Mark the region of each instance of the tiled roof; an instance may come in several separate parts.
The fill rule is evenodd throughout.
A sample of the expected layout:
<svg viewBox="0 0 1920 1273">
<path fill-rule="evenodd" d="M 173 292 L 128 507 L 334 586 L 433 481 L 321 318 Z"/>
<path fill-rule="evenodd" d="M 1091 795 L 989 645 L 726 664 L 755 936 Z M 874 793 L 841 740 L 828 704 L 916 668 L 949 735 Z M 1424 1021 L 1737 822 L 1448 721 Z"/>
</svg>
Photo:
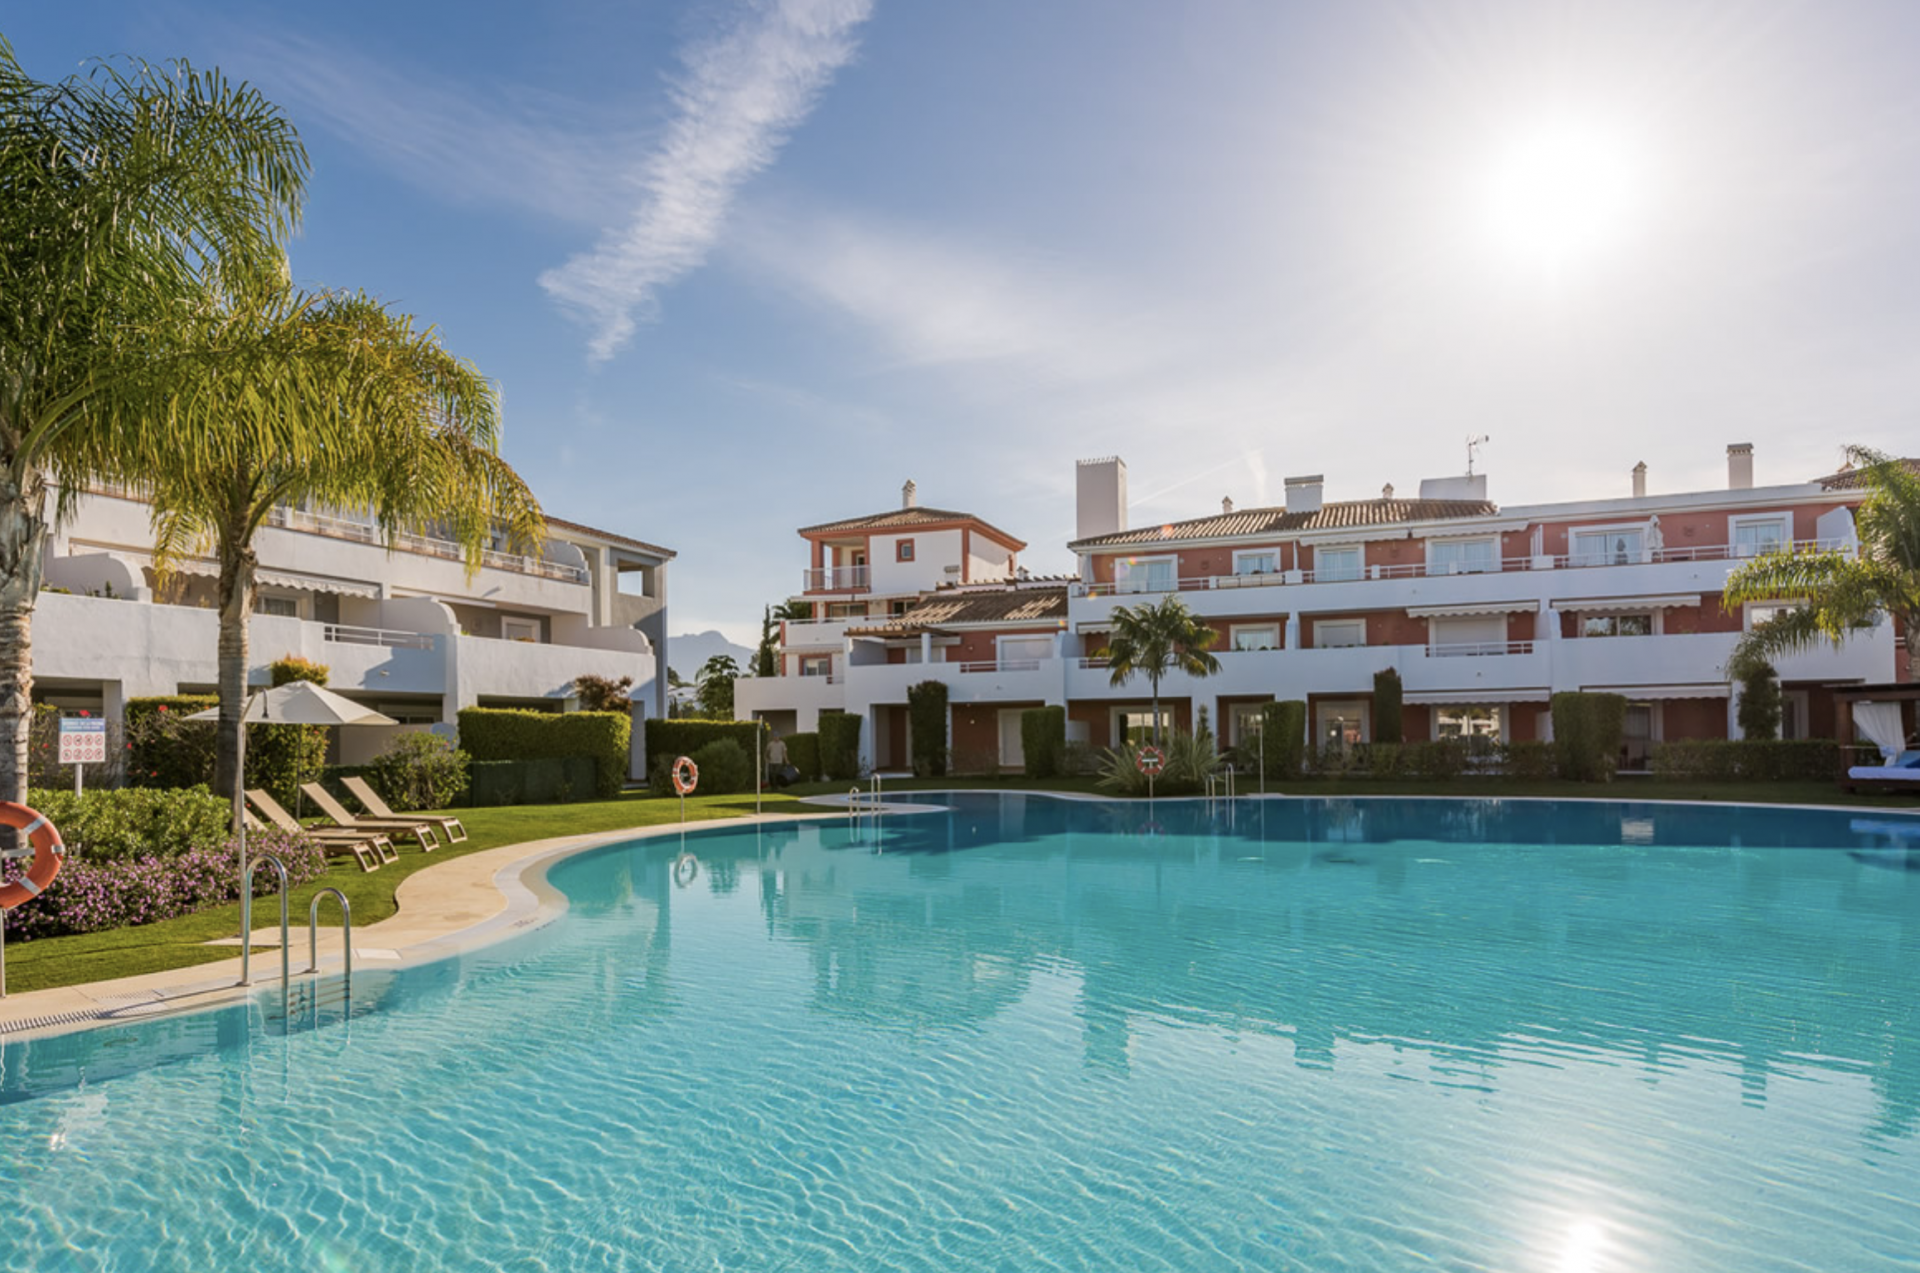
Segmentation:
<svg viewBox="0 0 1920 1273">
<path fill-rule="evenodd" d="M 596 528 L 548 516 L 544 520 L 549 527 L 564 533 L 570 532 L 598 538 L 611 543 L 633 548 L 669 559 L 678 556 L 675 552 L 660 546 Z"/>
<path fill-rule="evenodd" d="M 971 513 L 916 506 L 800 528 L 798 533 L 805 536 L 823 533 L 898 529 L 916 526 L 945 524 L 959 522 L 973 522 L 1009 543 L 1024 545 L 1022 541 Z"/>
<path fill-rule="evenodd" d="M 1816 479 L 1819 485 L 1828 490 L 1844 490 L 1861 489 L 1864 485 L 1863 476 L 1866 470 L 1859 468 L 1848 467 L 1828 476 Z M 1920 476 L 1920 459 L 1906 458 L 1898 461 L 1910 472 Z"/>
<path fill-rule="evenodd" d="M 904 635 L 949 625 L 990 623 L 1015 624 L 1053 624 L 1067 617 L 1067 589 L 1022 587 L 974 591 L 964 589 L 925 596 L 911 610 L 883 623 L 848 628 L 849 635 Z"/>
<path fill-rule="evenodd" d="M 1396 499 L 1327 502 L 1314 513 L 1289 513 L 1284 507 L 1242 510 L 1153 527 L 1142 527 L 1079 540 L 1069 546 L 1077 549 L 1112 545 L 1123 546 L 1171 541 L 1210 539 L 1492 516 L 1499 511 L 1493 502 L 1474 500 Z"/>
</svg>

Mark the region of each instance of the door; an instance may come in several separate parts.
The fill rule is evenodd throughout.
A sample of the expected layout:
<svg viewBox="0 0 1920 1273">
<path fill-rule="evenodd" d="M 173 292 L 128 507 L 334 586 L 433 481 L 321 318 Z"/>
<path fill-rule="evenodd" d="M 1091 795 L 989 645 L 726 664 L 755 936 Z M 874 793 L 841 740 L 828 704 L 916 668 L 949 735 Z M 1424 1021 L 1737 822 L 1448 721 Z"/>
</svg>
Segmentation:
<svg viewBox="0 0 1920 1273">
<path fill-rule="evenodd" d="M 1647 703 L 1633 703 L 1628 706 L 1625 718 L 1622 756 L 1619 767 L 1622 771 L 1641 772 L 1648 768 L 1653 738 L 1653 707 Z"/>
<path fill-rule="evenodd" d="M 1052 658 L 1054 639 L 1050 636 L 999 637 L 997 652 L 999 668 L 1005 671 L 1035 670 L 1041 661 Z"/>
<path fill-rule="evenodd" d="M 999 713 L 999 765 L 1004 768 L 1024 768 L 1024 752 L 1021 723 L 1024 708 L 1002 709 Z"/>
</svg>

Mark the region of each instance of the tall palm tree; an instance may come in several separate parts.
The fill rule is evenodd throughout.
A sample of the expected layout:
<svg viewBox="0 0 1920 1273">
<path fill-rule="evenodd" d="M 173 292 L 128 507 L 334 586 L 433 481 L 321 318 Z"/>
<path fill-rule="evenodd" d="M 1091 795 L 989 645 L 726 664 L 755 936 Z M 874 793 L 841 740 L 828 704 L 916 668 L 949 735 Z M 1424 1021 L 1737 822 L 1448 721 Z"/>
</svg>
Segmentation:
<svg viewBox="0 0 1920 1273">
<path fill-rule="evenodd" d="M 1116 607 L 1112 612 L 1110 637 L 1101 655 L 1109 660 L 1112 686 L 1121 686 L 1137 674 L 1145 674 L 1151 687 L 1155 744 L 1161 742 L 1159 687 L 1164 674 L 1176 669 L 1200 678 L 1220 671 L 1219 661 L 1208 651 L 1218 634 L 1198 620 L 1177 596 L 1169 595 L 1158 602 Z"/>
<path fill-rule="evenodd" d="M 1753 627 L 1737 645 L 1729 674 L 1739 677 L 1758 663 L 1811 646 L 1823 639 L 1838 645 L 1847 635 L 1872 625 L 1880 615 L 1892 615 L 1903 627 L 1909 677 L 1920 677 L 1920 473 L 1907 463 L 1866 447 L 1851 446 L 1845 452 L 1868 493 L 1854 514 L 1860 546 L 1857 556 L 1841 551 L 1782 551 L 1756 557 L 1731 573 L 1723 593 L 1727 607 L 1766 601 L 1792 601 L 1798 604 Z"/>
<path fill-rule="evenodd" d="M 231 423 L 210 412 L 196 385 L 210 362 L 245 359 L 255 351 L 175 342 L 180 300 L 207 278 L 274 260 L 295 224 L 308 160 L 291 125 L 257 91 L 180 63 L 168 67 L 104 65 L 57 83 L 37 82 L 22 70 L 9 43 L 0 37 L 0 799 L 24 799 L 31 706 L 31 621 L 42 579 L 49 484 L 58 484 L 63 503 L 90 479 L 144 474 L 163 458 L 202 456 Z"/>
<path fill-rule="evenodd" d="M 249 652 L 248 627 L 256 596 L 254 536 L 279 506 L 304 505 L 369 513 L 390 547 L 404 532 L 425 531 L 458 544 L 471 573 L 496 541 L 520 550 L 534 549 L 545 535 L 538 504 L 521 479 L 497 454 L 500 425 L 496 392 L 472 365 L 446 351 L 434 332 L 360 294 L 297 292 L 271 277 L 228 289 L 208 302 L 203 319 L 216 345 L 229 328 L 242 329 L 244 341 L 279 351 L 214 381 L 210 390 L 240 420 L 271 413 L 275 428 L 232 429 L 213 451 L 164 460 L 149 473 L 156 533 L 156 559 L 162 570 L 196 547 L 209 546 L 218 560 L 219 700 L 216 790 L 231 797 L 237 788 Z M 298 452 L 276 444 L 284 436 L 307 440 Z"/>
</svg>

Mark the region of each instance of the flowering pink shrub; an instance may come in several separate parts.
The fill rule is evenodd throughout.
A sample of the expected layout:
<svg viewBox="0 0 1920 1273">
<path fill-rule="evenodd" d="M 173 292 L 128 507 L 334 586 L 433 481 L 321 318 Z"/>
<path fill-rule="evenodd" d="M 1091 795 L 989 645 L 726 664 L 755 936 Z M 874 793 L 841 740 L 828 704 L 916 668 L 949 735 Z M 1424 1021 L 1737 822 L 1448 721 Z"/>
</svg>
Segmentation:
<svg viewBox="0 0 1920 1273">
<path fill-rule="evenodd" d="M 102 860 L 71 856 L 45 892 L 6 914 L 6 934 L 8 941 L 93 932 L 174 918 L 239 898 L 238 842 L 231 840 L 217 847 L 193 849 L 178 855 L 151 854 Z M 310 837 L 271 831 L 249 835 L 249 858 L 270 852 L 285 861 L 291 887 L 313 881 L 326 874 L 326 854 Z M 271 896 L 278 882 L 270 868 L 263 867 L 255 871 L 255 896 Z M 10 882 L 24 875 L 31 862 L 10 860 L 0 863 L 0 879 Z"/>
</svg>

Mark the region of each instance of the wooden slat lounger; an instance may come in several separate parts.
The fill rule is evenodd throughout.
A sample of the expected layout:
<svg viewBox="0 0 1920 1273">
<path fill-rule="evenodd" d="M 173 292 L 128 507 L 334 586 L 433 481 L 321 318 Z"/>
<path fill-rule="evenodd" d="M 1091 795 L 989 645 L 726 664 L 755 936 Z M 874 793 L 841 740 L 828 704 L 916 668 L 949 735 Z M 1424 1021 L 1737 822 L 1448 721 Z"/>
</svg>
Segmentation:
<svg viewBox="0 0 1920 1273">
<path fill-rule="evenodd" d="M 306 835 L 332 856 L 351 854 L 366 871 L 372 871 L 387 862 L 396 861 L 398 854 L 385 834 L 362 832 L 343 832 L 336 828 L 308 828 L 301 825 L 264 791 L 250 789 L 246 794 L 249 800 L 274 826 L 283 831 Z M 248 811 L 249 825 L 260 828 L 261 822 Z"/>
<path fill-rule="evenodd" d="M 425 819 L 398 817 L 387 819 L 356 817 L 318 783 L 303 783 L 299 789 L 301 794 L 338 827 L 358 831 L 400 832 L 414 835 L 424 852 L 431 852 L 439 845 L 434 835 L 435 823 Z"/>
<path fill-rule="evenodd" d="M 450 844 L 466 840 L 468 835 L 458 817 L 418 813 L 404 814 L 394 812 L 365 780 L 357 776 L 350 776 L 343 779 L 344 784 L 350 792 L 375 819 L 400 820 L 414 818 L 437 825 L 441 832 L 446 835 Z"/>
</svg>

